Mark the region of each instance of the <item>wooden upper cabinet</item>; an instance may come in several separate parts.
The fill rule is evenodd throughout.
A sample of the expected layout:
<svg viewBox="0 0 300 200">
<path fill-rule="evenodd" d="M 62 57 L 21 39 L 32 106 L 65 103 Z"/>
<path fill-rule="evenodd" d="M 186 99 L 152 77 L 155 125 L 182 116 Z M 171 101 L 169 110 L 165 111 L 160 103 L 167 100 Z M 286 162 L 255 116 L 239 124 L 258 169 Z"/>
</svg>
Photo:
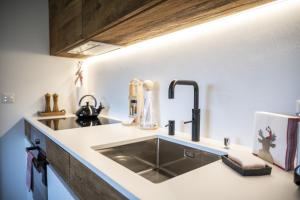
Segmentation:
<svg viewBox="0 0 300 200">
<path fill-rule="evenodd" d="M 85 38 L 87 38 L 113 26 L 124 21 L 129 18 L 152 6 L 153 6 L 162 1 L 163 0 L 83 0 L 83 33 Z"/>
<path fill-rule="evenodd" d="M 90 50 L 96 46 L 90 46 L 89 41 L 93 41 L 92 44 L 101 47 L 97 42 L 106 43 L 116 45 L 125 46 L 148 39 L 208 21 L 267 3 L 274 0 L 49 0 L 50 34 L 50 54 L 68 57 L 82 57 L 82 51 Z"/>
<path fill-rule="evenodd" d="M 272 0 L 167 0 L 159 4 L 134 17 L 127 20 L 99 34 L 92 38 L 95 41 L 100 41 L 120 45 L 128 45 L 168 33 L 208 21 L 240 11 L 263 4 Z"/>
<path fill-rule="evenodd" d="M 83 40 L 82 27 L 82 0 L 49 0 L 49 14 L 50 20 L 49 18 L 50 28 L 50 52 L 52 55 L 56 55 L 62 52 L 62 51 L 75 45 Z"/>
</svg>

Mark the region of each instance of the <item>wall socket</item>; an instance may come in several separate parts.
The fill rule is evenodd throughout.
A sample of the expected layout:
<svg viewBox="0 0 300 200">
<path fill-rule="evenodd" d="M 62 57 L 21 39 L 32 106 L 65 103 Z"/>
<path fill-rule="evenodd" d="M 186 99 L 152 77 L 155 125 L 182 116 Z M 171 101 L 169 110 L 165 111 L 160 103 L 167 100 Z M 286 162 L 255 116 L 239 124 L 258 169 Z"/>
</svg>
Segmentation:
<svg viewBox="0 0 300 200">
<path fill-rule="evenodd" d="M 2 93 L 1 96 L 0 102 L 4 104 L 11 104 L 15 103 L 15 94 L 13 93 Z"/>
</svg>

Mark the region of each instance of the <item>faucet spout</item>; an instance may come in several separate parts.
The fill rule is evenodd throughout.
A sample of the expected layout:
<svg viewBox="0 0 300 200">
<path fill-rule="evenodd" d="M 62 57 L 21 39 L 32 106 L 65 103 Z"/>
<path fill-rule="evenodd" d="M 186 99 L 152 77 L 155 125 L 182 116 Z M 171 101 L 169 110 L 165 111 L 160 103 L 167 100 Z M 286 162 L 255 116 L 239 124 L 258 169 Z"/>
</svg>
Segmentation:
<svg viewBox="0 0 300 200">
<path fill-rule="evenodd" d="M 174 99 L 175 87 L 177 85 L 189 85 L 193 86 L 194 90 L 194 107 L 192 110 L 192 141 L 199 141 L 200 139 L 200 118 L 199 99 L 199 89 L 198 85 L 196 81 L 188 80 L 174 80 L 169 84 L 168 97 L 170 99 Z"/>
<path fill-rule="evenodd" d="M 176 84 L 177 85 L 190 85 L 194 87 L 194 109 L 198 109 L 199 107 L 199 89 L 198 85 L 196 81 L 188 80 L 174 80 L 170 83 L 169 88 L 169 90 L 168 95 L 169 99 L 174 99 L 174 93 Z"/>
</svg>

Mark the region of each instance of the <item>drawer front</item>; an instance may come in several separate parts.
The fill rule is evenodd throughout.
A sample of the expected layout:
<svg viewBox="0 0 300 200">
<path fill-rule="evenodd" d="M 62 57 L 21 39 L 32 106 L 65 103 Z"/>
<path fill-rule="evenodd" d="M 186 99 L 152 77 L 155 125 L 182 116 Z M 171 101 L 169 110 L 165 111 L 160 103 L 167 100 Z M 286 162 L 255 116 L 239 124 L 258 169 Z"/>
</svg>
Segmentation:
<svg viewBox="0 0 300 200">
<path fill-rule="evenodd" d="M 42 151 L 46 152 L 46 136 L 34 127 L 29 123 L 26 121 L 24 122 L 25 128 L 25 135 L 28 140 L 35 146 L 40 147 L 41 150 L 42 148 Z"/>
<path fill-rule="evenodd" d="M 61 177 L 67 184 L 69 181 L 69 177 L 70 159 L 70 155 L 64 150 L 59 146 L 53 142 L 53 141 L 48 138 L 46 139 L 47 153 L 47 159 L 49 163 L 53 168 Z"/>
<path fill-rule="evenodd" d="M 85 199 L 94 200 L 98 199 L 105 200 L 115 200 L 128 199 L 125 197 L 113 188 L 99 177 L 86 167 L 77 160 L 71 156 L 70 159 L 70 187 L 79 198 L 84 200 Z"/>
<path fill-rule="evenodd" d="M 31 141 L 34 145 L 40 147 L 45 153 L 46 151 L 46 136 L 38 130 L 36 128 L 32 127 L 31 128 Z"/>
</svg>

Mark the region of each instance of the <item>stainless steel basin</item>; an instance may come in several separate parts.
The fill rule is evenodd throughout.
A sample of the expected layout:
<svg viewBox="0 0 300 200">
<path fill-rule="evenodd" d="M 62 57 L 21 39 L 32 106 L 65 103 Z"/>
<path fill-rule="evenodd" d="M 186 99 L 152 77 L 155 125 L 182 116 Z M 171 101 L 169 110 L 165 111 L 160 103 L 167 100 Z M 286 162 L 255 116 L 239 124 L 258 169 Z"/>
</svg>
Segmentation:
<svg viewBox="0 0 300 200">
<path fill-rule="evenodd" d="M 190 171 L 216 161 L 220 159 L 220 156 L 215 154 L 182 145 L 158 138 L 138 142 L 119 146 L 95 150 L 107 157 L 149 180 L 154 183 L 159 183 Z"/>
</svg>

